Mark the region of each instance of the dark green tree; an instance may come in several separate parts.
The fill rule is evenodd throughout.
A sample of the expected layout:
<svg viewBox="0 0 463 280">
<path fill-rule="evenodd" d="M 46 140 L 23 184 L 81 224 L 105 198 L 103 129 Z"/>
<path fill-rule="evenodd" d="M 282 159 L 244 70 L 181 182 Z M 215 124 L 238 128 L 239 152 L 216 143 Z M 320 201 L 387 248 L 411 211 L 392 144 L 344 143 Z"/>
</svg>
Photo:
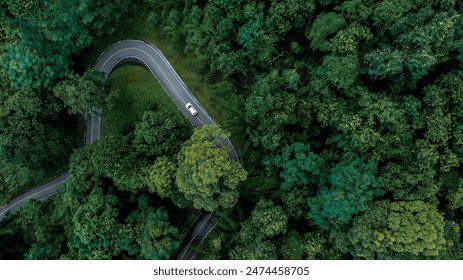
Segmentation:
<svg viewBox="0 0 463 280">
<path fill-rule="evenodd" d="M 51 219 L 44 219 L 44 216 L 52 215 L 53 207 L 53 203 L 50 201 L 41 202 L 33 200 L 29 200 L 19 211 L 13 222 L 15 225 L 16 233 L 20 235 L 27 246 L 27 251 L 23 252 L 23 257 L 26 259 L 59 259 L 63 253 L 67 251 L 66 244 L 66 238 L 61 234 L 62 230 L 59 224 L 54 223 Z"/>
<path fill-rule="evenodd" d="M 95 116 L 97 107 L 105 109 L 110 109 L 116 97 L 117 99 L 117 93 L 108 87 L 104 78 L 103 73 L 99 73 L 94 71 L 87 71 L 81 76 L 77 74 L 69 76 L 71 77 L 58 83 L 53 89 L 55 96 L 62 100 L 68 109 L 69 113 L 74 114 L 79 114 L 83 115 L 88 112 L 91 112 Z"/>
<path fill-rule="evenodd" d="M 69 140 L 64 133 L 58 126 L 54 124 L 61 111 L 54 98 L 45 96 L 29 89 L 24 89 L 16 91 L 7 89 L 0 94 L 1 109 L 0 114 L 0 156 L 3 161 L 10 162 L 22 166 L 30 168 L 36 168 L 55 167 L 60 165 L 62 161 L 63 155 L 69 154 L 70 144 Z"/>
<path fill-rule="evenodd" d="M 241 224 L 241 228 L 236 237 L 236 245 L 229 253 L 231 259 L 277 259 L 277 249 L 273 242 L 268 239 L 274 237 L 277 235 L 285 233 L 287 229 L 287 217 L 280 206 L 275 206 L 273 202 L 269 200 L 260 200 L 252 212 L 250 218 Z"/>
<path fill-rule="evenodd" d="M 127 218 L 125 226 L 127 232 L 132 233 L 126 237 L 128 242 L 136 243 L 138 248 L 140 258 L 149 260 L 166 259 L 170 259 L 173 254 L 180 244 L 179 241 L 179 231 L 170 223 L 168 214 L 164 209 L 151 207 L 148 203 L 149 199 L 146 195 L 139 198 L 139 210 L 131 213 Z"/>
<path fill-rule="evenodd" d="M 265 76 L 260 77 L 254 85 L 250 96 L 246 102 L 246 121 L 250 124 L 249 135 L 255 146 L 259 145 L 265 148 L 273 150 L 286 142 L 289 137 L 289 133 L 285 128 L 296 123 L 296 118 L 294 111 L 296 107 L 296 97 L 294 93 L 284 89 L 285 85 L 285 81 L 278 72 L 275 70 Z"/>
<path fill-rule="evenodd" d="M 304 144 L 299 142 L 295 142 L 285 147 L 281 150 L 281 154 L 277 154 L 273 159 L 275 166 L 283 170 L 280 174 L 280 177 L 284 180 L 281 186 L 284 189 L 289 189 L 295 186 L 306 186 L 310 184 L 323 184 L 325 179 L 323 174 L 324 162 L 322 158 L 316 154 L 312 152 L 309 144 Z"/>
<path fill-rule="evenodd" d="M 309 217 L 319 226 L 323 229 L 330 229 L 330 228 L 344 225 L 351 221 L 354 215 L 358 214 L 367 210 L 370 203 L 376 198 L 384 194 L 382 178 L 376 177 L 377 171 L 377 164 L 373 161 L 366 162 L 358 158 L 348 164 L 338 164 L 333 169 L 329 179 L 330 187 L 323 187 L 318 190 L 316 196 L 307 200 L 310 207 Z"/>
<path fill-rule="evenodd" d="M 311 43 L 311 47 L 315 50 L 324 51 L 328 51 L 332 49 L 331 43 L 328 37 L 334 34 L 341 28 L 346 24 L 346 22 L 343 16 L 339 14 L 332 12 L 328 12 L 330 13 L 321 14 L 317 16 L 315 20 L 311 26 L 306 32 L 307 37 Z"/>
<path fill-rule="evenodd" d="M 183 142 L 191 135 L 188 127 L 184 118 L 181 118 L 179 115 L 167 110 L 161 110 L 157 111 L 148 111 L 143 114 L 142 121 L 137 123 L 134 134 L 134 145 L 138 152 L 147 156 L 173 155 L 179 151 Z"/>
<path fill-rule="evenodd" d="M 88 47 L 95 37 L 108 33 L 114 30 L 113 26 L 128 9 L 129 1 L 125 0 L 111 1 L 105 0 L 96 2 L 89 0 L 54 1 L 50 0 L 41 1 L 34 0 L 30 1 L 5 1 L 5 7 L 8 11 L 6 23 L 18 31 L 13 40 L 7 42 L 3 47 L 7 54 L 2 56 L 1 63 L 3 68 L 8 75 L 15 88 L 52 88 L 58 79 L 65 78 L 70 71 L 71 56 Z"/>
<path fill-rule="evenodd" d="M 0 206 L 5 205 L 13 196 L 18 194 L 25 189 L 32 180 L 32 176 L 38 174 L 34 174 L 30 169 L 14 164 L 10 163 L 0 163 Z"/>
<path fill-rule="evenodd" d="M 146 166 L 146 164 L 142 159 L 138 157 L 134 148 L 129 141 L 129 137 L 117 136 L 106 136 L 97 141 L 88 148 L 90 153 L 90 161 L 95 173 L 95 174 L 111 179 L 120 190 L 126 190 L 135 192 L 144 188 L 142 168 Z"/>
</svg>

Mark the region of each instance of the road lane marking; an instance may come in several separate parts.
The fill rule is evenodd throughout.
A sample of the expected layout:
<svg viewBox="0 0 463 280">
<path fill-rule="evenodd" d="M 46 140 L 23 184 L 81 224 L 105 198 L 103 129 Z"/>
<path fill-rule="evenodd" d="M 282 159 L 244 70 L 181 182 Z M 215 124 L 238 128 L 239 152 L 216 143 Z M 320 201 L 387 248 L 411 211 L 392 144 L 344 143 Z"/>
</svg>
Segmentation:
<svg viewBox="0 0 463 280">
<path fill-rule="evenodd" d="M 198 245 L 199 248 L 204 240 L 215 227 L 217 224 L 217 222 L 215 222 L 212 227 L 208 230 L 204 236 L 206 237 L 203 239 L 201 239 L 201 241 Z M 194 256 L 196 252 L 194 252 L 192 257 Z"/>
<path fill-rule="evenodd" d="M 172 82 L 167 76 L 163 70 L 152 56 L 146 52 L 140 49 L 131 47 L 132 48 L 125 48 L 118 51 L 111 55 L 104 63 L 100 69 L 101 72 L 108 62 L 116 55 L 122 52 L 129 50 L 133 50 L 142 52 L 146 55 L 151 59 L 167 81 L 180 99 L 186 104 L 187 103 L 180 94 L 177 89 Z M 180 258 L 183 259 L 188 250 L 189 247 L 201 231 L 202 229 L 207 223 L 213 214 L 212 212 L 211 212 L 200 228 L 192 238 L 186 247 L 186 249 Z M 178 76 L 170 64 L 165 62 L 167 61 L 160 55 L 161 59 L 163 59 L 168 68 L 170 69 L 172 74 L 177 81 L 186 93 L 187 92 L 189 96 L 190 94 L 183 82 L 180 81 Z M 192 98 L 193 101 L 204 114 L 207 115 L 204 111 L 194 98 Z M 195 118 L 203 125 L 205 124 L 199 117 Z M 208 234 L 215 225 L 210 228 L 206 235 Z M 211 118 L 212 123 L 216 123 L 212 120 Z M 200 245 L 202 243 L 201 239 Z M 142 61 L 142 59 L 138 58 Z M 164 89 L 168 94 L 168 92 Z M 153 73 L 155 77 L 155 74 Z"/>
<path fill-rule="evenodd" d="M 90 127 L 90 142 L 89 144 L 93 143 L 93 118 L 90 113 L 90 124 L 91 122 Z"/>
<path fill-rule="evenodd" d="M 200 104 L 191 92 L 175 70 L 162 53 L 161 51 L 152 45 L 148 43 L 147 42 L 148 47 L 149 47 L 161 58 L 171 71 L 176 80 L 177 80 L 183 89 L 192 97 L 193 101 L 197 106 L 203 113 L 203 114 L 207 115 L 211 122 L 219 126 L 212 118 L 213 117 L 209 116 L 205 110 Z M 203 125 L 205 124 L 201 122 Z"/>
<path fill-rule="evenodd" d="M 192 237 L 190 241 L 184 248 L 185 248 L 185 252 L 182 255 L 180 259 L 183 259 L 189 248 L 191 244 L 197 236 L 198 234 L 201 230 L 207 223 L 211 216 L 212 216 L 213 212 L 209 212 L 209 216 L 206 218 L 201 226 L 194 236 Z"/>
<path fill-rule="evenodd" d="M 156 66 L 160 71 L 164 77 L 168 82 L 177 95 L 184 103 L 184 104 L 188 104 L 187 103 L 179 93 L 177 89 L 173 85 L 171 81 L 167 77 L 165 73 L 160 66 L 152 56 L 148 53 L 138 48 L 130 47 L 129 48 L 125 48 L 118 51 L 111 55 L 104 63 L 100 69 L 101 72 L 103 69 L 110 60 L 116 55 L 122 52 L 130 50 L 138 51 L 146 55 L 153 61 Z M 139 59 L 143 61 L 142 59 L 138 58 Z"/>
<path fill-rule="evenodd" d="M 109 61 L 116 55 L 122 52 L 129 50 L 133 50 L 141 52 L 148 56 L 156 66 L 161 73 L 174 91 L 181 100 L 186 104 L 186 103 L 182 96 L 163 70 L 153 57 L 148 53 L 138 48 L 131 48 L 133 47 L 120 50 L 110 56 L 104 63 L 100 69 L 100 72 L 104 68 Z M 186 93 L 193 101 L 204 114 L 208 118 L 207 112 L 204 110 L 191 93 L 170 64 L 166 60 L 162 54 L 154 48 L 154 50 L 161 58 L 167 66 L 167 67 L 171 72 L 173 76 L 181 87 Z M 63 183 L 66 181 L 67 177 L 66 178 L 40 191 L 30 195 L 18 201 L 6 208 L 4 210 L 0 215 L 1 216 L 9 211 L 18 204 L 23 202 L 48 190 L 54 187 Z M 196 238 L 201 231 L 206 225 L 214 213 L 211 212 L 199 229 L 185 248 L 187 248 L 182 257 L 183 258 L 187 252 L 189 247 Z M 94 118 L 90 116 L 90 143 L 94 143 Z M 202 125 L 206 124 L 197 116 L 196 118 Z M 215 227 L 215 222 L 214 224 L 205 236 Z M 96 120 L 101 123 L 101 116 Z M 141 61 L 146 64 L 141 58 L 135 57 Z M 186 111 L 181 108 L 178 109 L 182 112 Z M 210 117 L 211 122 L 214 123 L 216 122 Z M 146 44 L 151 48 L 153 48 L 150 44 Z M 152 73 L 156 78 L 158 76 L 152 72 Z M 164 89 L 169 96 L 169 92 Z M 202 243 L 203 239 L 202 239 L 200 244 Z"/>
<path fill-rule="evenodd" d="M 212 212 L 210 212 L 209 217 L 207 217 L 202 225 L 196 233 L 191 239 L 191 241 L 187 244 L 189 245 L 185 246 L 186 250 L 185 251 L 181 257 L 181 259 L 183 259 L 191 244 L 195 239 L 200 232 L 201 232 L 202 228 L 206 225 L 210 218 L 214 213 Z"/>
<path fill-rule="evenodd" d="M 12 208 L 18 204 L 25 201 L 26 200 L 36 195 L 46 191 L 58 185 L 63 183 L 68 178 L 66 178 L 61 181 L 57 183 L 56 183 L 49 187 L 45 189 L 38 192 L 32 194 L 18 201 L 4 210 L 4 211 L 0 213 L 0 216 L 4 215 L 7 212 Z"/>
<path fill-rule="evenodd" d="M 183 101 L 184 105 L 188 104 L 187 103 L 169 78 L 167 76 L 163 70 L 154 58 L 153 56 L 141 49 L 133 47 L 124 48 L 114 53 L 106 59 L 102 66 L 100 67 L 99 71 L 103 71 L 106 65 L 112 60 L 114 56 L 123 52 L 130 50 L 138 51 L 144 54 L 150 58 L 157 68 L 161 73 L 165 79 L 170 85 L 175 92 L 178 97 Z M 168 69 L 170 69 L 172 74 L 176 79 L 180 85 L 189 97 L 190 94 L 187 89 L 177 77 L 176 73 L 169 63 L 166 63 Z M 204 111 L 196 101 L 193 97 L 192 100 L 202 112 L 206 115 Z M 202 125 L 206 125 L 199 117 L 195 117 Z M 140 60 L 145 63 L 148 68 L 150 68 L 140 57 L 134 57 Z M 166 60 L 161 57 L 161 58 L 165 63 Z M 152 72 L 153 76 L 157 76 L 156 74 Z M 164 89 L 168 95 L 170 93 Z M 151 47 L 148 43 L 147 46 Z M 213 124 L 215 122 L 212 120 Z M 182 109 L 178 109 L 182 111 Z M 152 50 L 155 51 L 155 49 Z"/>
</svg>

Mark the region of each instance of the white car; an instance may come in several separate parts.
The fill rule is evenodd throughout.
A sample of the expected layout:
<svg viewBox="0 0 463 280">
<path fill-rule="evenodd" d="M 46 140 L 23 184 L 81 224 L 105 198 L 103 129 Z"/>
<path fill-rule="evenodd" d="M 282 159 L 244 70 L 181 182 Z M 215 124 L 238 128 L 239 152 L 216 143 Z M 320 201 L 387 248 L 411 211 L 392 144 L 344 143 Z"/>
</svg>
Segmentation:
<svg viewBox="0 0 463 280">
<path fill-rule="evenodd" d="M 196 116 L 198 113 L 194 108 L 191 103 L 187 103 L 186 105 L 186 109 L 190 110 L 188 111 L 193 115 L 191 116 Z"/>
</svg>

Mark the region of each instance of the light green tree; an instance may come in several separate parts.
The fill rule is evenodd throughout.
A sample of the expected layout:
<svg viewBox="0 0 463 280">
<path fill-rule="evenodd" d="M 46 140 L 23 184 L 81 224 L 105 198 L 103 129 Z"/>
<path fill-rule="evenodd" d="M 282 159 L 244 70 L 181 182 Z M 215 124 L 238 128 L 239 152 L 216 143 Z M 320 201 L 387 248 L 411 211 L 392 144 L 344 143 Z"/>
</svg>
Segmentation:
<svg viewBox="0 0 463 280">
<path fill-rule="evenodd" d="M 280 206 L 275 206 L 273 202 L 269 200 L 260 200 L 252 212 L 249 222 L 251 226 L 260 232 L 266 237 L 270 238 L 275 236 L 279 234 L 284 234 L 287 228 L 288 218 L 286 214 Z"/>
<path fill-rule="evenodd" d="M 163 198 L 172 196 L 172 190 L 175 180 L 175 174 L 177 170 L 177 165 L 166 157 L 162 156 L 157 158 L 152 166 L 148 168 L 147 173 L 147 177 L 145 180 L 148 187 L 149 192 L 153 193 L 155 192 Z"/>
<path fill-rule="evenodd" d="M 434 258 L 439 255 L 439 251 L 443 249 L 445 243 L 444 234 L 444 218 L 433 205 L 420 201 L 402 201 L 396 202 L 384 201 L 380 201 L 373 204 L 369 210 L 355 220 L 348 236 L 353 248 L 352 255 L 357 258 L 364 258 L 368 259 L 379 258 L 381 259 L 388 258 L 398 259 L 421 258 L 425 257 Z"/>
<path fill-rule="evenodd" d="M 223 146 L 220 141 L 230 135 L 218 127 L 214 125 L 211 126 L 204 126 L 198 129 L 195 129 L 191 138 L 183 144 L 178 156 L 179 167 L 176 174 L 176 182 L 180 191 L 184 194 L 187 199 L 192 201 L 196 209 L 204 209 L 208 211 L 214 211 L 220 207 L 229 208 L 235 204 L 239 195 L 237 188 L 240 181 L 244 181 L 248 174 L 238 162 L 229 159 L 227 147 Z"/>
</svg>

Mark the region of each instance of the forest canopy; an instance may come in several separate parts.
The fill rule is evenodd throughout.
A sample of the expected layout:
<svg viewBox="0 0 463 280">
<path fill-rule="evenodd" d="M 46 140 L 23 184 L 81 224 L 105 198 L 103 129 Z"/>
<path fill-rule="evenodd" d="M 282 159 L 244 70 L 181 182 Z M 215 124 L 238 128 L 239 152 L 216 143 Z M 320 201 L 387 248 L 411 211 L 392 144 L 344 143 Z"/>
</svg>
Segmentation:
<svg viewBox="0 0 463 280">
<path fill-rule="evenodd" d="M 288 215 L 287 232 L 291 232 L 291 237 L 282 234 L 266 238 L 259 249 L 237 236 L 230 258 L 282 258 L 289 243 L 302 247 L 298 258 L 459 258 L 462 209 L 456 197 L 461 197 L 463 150 L 463 27 L 462 4 L 458 1 L 385 0 L 381 1 L 365 0 L 338 1 L 332 0 L 210 1 L 146 1 L 153 9 L 148 19 L 153 26 L 161 26 L 169 36 L 198 57 L 209 77 L 225 76 L 233 82 L 244 99 L 248 138 L 261 155 L 261 164 L 268 177 L 277 176 L 280 188 L 277 194 L 265 192 L 255 196 L 254 203 L 261 203 L 259 199 L 270 199 Z M 316 254 L 304 251 L 315 243 L 327 250 Z M 252 231 L 251 219 L 241 224 L 241 231 Z M 412 233 L 420 228 L 433 239 L 417 236 Z M 257 250 L 258 255 L 249 255 L 249 250 Z M 264 186 L 253 185 L 259 190 Z"/>
<path fill-rule="evenodd" d="M 52 258 L 149 259 L 170 258 L 182 239 L 176 219 L 196 209 L 214 210 L 221 219 L 212 236 L 202 247 L 200 258 L 216 259 L 462 259 L 463 195 L 463 3 L 454 0 L 173 0 L 135 0 L 146 29 L 160 30 L 179 52 L 192 57 L 203 82 L 230 84 L 230 94 L 242 101 L 242 125 L 247 133 L 235 135 L 242 143 L 241 164 L 228 160 L 226 149 L 216 149 L 212 138 L 228 132 L 214 126 L 194 130 L 170 113 L 160 108 L 151 109 L 123 135 L 109 136 L 90 146 L 74 152 L 69 161 L 71 174 L 64 191 L 51 202 L 30 202 L 17 216 L 6 224 L 0 234 L 20 244 L 16 249 L 9 248 L 7 238 L 0 239 L 1 257 Z M 0 101 L 0 202 L 5 203 L 15 194 L 14 186 L 23 186 L 55 163 L 52 159 L 71 154 L 76 145 L 68 137 L 69 128 L 53 124 L 72 119 L 70 113 L 82 113 L 92 106 L 109 103 L 116 95 L 90 73 L 77 73 L 74 58 L 102 35 L 117 31 L 116 24 L 129 10 L 129 1 L 4 1 L 0 2 L 0 48 L 1 52 Z M 41 212 L 51 214 L 52 220 L 43 224 L 38 221 Z M 93 82 L 91 92 L 80 86 L 86 82 Z M 25 229 L 32 227 L 42 234 L 34 236 Z M 105 225 L 101 233 L 98 225 Z"/>
</svg>

